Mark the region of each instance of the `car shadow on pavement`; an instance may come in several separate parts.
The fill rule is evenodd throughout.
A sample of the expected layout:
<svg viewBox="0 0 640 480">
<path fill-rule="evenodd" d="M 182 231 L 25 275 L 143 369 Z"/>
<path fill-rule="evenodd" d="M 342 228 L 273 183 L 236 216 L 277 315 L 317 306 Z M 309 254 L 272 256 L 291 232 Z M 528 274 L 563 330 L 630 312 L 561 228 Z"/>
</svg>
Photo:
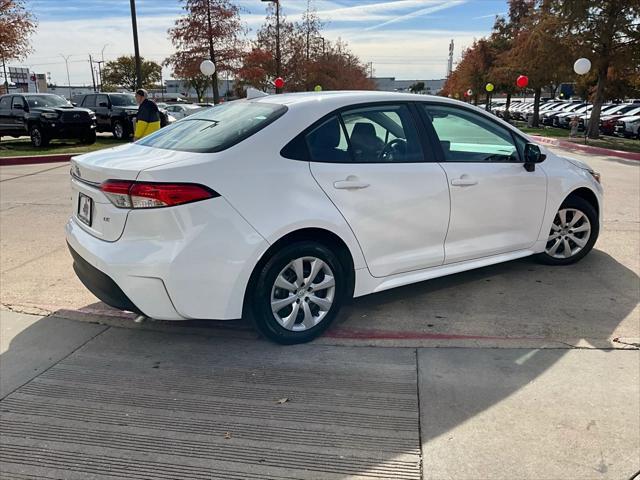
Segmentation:
<svg viewBox="0 0 640 480">
<path fill-rule="evenodd" d="M 356 475 L 420 478 L 420 442 L 425 445 L 506 400 L 550 371 L 571 349 L 426 349 L 419 352 L 406 348 L 345 348 L 314 344 L 284 347 L 257 340 L 245 323 L 235 322 L 230 334 L 205 322 L 157 322 L 126 329 L 108 329 L 98 324 L 71 339 L 69 325 L 52 315 L 36 321 L 14 337 L 0 359 L 0 365 L 16 365 L 43 342 L 69 349 L 66 355 L 43 350 L 42 365 L 27 376 L 36 377 L 2 401 L 3 433 L 13 440 L 2 445 L 4 467 L 21 468 L 35 458 L 38 465 L 57 465 L 58 472 L 70 468 L 94 468 L 99 460 L 109 469 L 132 468 L 137 462 L 181 477 L 189 467 L 194 474 L 236 468 L 245 479 L 295 472 L 297 478 L 345 478 Z M 598 345 L 618 332 L 637 333 L 637 327 L 629 317 L 638 304 L 639 276 L 607 254 L 596 250 L 579 264 L 563 268 L 542 266 L 525 259 L 434 280 L 355 300 L 340 318 L 335 329 L 451 334 L 499 338 L 533 338 L 575 344 L 582 340 Z M 537 415 L 537 411 L 511 412 L 513 425 Z M 540 402 L 561 401 L 566 392 L 559 388 Z M 483 438 L 480 431 L 478 441 L 491 443 L 494 438 Z M 276 408 L 290 411 L 290 419 Z M 610 467 L 594 464 L 591 469 Z M 132 320 L 121 318 L 123 326 Z"/>
<path fill-rule="evenodd" d="M 345 310 L 333 328 L 359 331 L 405 333 L 404 338 L 411 338 L 411 334 L 460 335 L 467 335 L 474 338 L 490 337 L 497 340 L 511 338 L 568 342 L 585 341 L 594 346 L 611 346 L 608 340 L 616 336 L 637 337 L 637 324 L 630 315 L 637 306 L 640 281 L 638 275 L 605 252 L 594 250 L 578 264 L 564 267 L 555 267 L 538 264 L 531 257 L 427 281 L 355 299 Z"/>
</svg>

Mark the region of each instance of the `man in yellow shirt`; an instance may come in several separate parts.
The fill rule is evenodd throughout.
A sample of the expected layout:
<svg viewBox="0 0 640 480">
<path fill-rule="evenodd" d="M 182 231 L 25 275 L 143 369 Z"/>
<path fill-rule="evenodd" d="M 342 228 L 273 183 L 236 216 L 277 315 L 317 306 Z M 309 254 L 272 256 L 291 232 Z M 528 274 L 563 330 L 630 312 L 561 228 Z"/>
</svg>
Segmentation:
<svg viewBox="0 0 640 480">
<path fill-rule="evenodd" d="M 134 141 L 138 140 L 156 131 L 160 128 L 160 114 L 158 108 L 154 102 L 147 98 L 147 91 L 143 89 L 136 90 L 135 98 L 139 106 L 136 118 L 136 126 L 134 136 Z"/>
</svg>

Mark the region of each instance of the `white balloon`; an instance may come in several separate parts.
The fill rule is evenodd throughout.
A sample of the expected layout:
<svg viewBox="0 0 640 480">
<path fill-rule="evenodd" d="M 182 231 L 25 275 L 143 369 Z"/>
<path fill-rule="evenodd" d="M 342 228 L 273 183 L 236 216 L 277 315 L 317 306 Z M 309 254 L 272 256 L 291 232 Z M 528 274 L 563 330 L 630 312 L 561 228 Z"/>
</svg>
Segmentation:
<svg viewBox="0 0 640 480">
<path fill-rule="evenodd" d="M 204 60 L 200 65 L 200 71 L 205 75 L 212 75 L 214 74 L 216 70 L 215 65 L 211 60 Z"/>
<path fill-rule="evenodd" d="M 575 61 L 574 66 L 574 71 L 579 75 L 583 75 L 589 72 L 591 68 L 591 63 L 589 59 L 585 58 L 580 58 Z"/>
</svg>

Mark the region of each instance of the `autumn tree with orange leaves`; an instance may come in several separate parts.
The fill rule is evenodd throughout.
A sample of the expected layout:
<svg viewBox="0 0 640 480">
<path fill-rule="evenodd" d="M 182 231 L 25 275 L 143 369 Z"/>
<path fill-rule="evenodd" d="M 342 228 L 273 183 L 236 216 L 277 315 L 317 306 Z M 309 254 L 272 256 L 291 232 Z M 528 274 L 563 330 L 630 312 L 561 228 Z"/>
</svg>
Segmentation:
<svg viewBox="0 0 640 480">
<path fill-rule="evenodd" d="M 301 22 L 290 22 L 281 12 L 280 21 L 280 38 L 281 76 L 285 82 L 285 90 L 290 91 L 310 91 L 318 84 L 325 90 L 352 89 L 372 89 L 376 86 L 367 76 L 366 68 L 343 41 L 331 42 L 321 37 L 322 25 L 310 2 Z M 277 70 L 275 38 L 276 34 L 274 8 L 269 5 L 266 23 L 259 29 L 249 52 L 244 55 L 238 74 L 241 83 L 263 90 L 272 89 Z"/>
<path fill-rule="evenodd" d="M 214 103 L 219 103 L 220 99 L 218 81 L 218 72 L 234 72 L 242 55 L 243 41 L 246 29 L 240 18 L 240 9 L 228 0 L 182 0 L 183 5 L 186 15 L 176 20 L 174 27 L 169 30 L 169 36 L 176 50 L 175 54 L 166 59 L 164 63 L 173 67 L 175 76 L 184 80 L 197 91 L 200 98 L 205 90 L 210 80 L 200 73 L 199 65 L 204 59 L 212 60 L 217 69 L 210 79 L 212 85 Z"/>
<path fill-rule="evenodd" d="M 5 89 L 8 89 L 8 80 L 6 72 L 6 62 L 10 60 L 18 60 L 23 58 L 31 52 L 29 39 L 36 29 L 36 22 L 35 18 L 25 7 L 23 0 L 0 0 L 0 58 L 4 70 L 5 84 Z"/>
</svg>

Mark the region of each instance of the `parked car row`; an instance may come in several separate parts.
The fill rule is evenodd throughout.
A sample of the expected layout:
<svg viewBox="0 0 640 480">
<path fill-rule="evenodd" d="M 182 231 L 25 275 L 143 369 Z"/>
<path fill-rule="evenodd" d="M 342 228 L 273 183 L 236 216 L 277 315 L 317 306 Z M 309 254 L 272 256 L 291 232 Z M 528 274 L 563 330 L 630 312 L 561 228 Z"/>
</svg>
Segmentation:
<svg viewBox="0 0 640 480">
<path fill-rule="evenodd" d="M 600 114 L 600 129 L 603 134 L 632 138 L 640 138 L 640 102 L 628 103 L 606 104 L 602 106 Z M 574 117 L 578 117 L 580 131 L 584 131 L 585 123 L 590 121 L 593 104 L 578 100 L 548 100 L 541 104 L 539 110 L 539 123 L 546 126 L 569 129 L 571 121 Z M 499 99 L 490 104 L 490 110 L 499 117 L 530 122 L 533 116 L 534 106 L 533 102 L 516 99 L 512 101 L 507 115 L 506 108 L 506 100 Z"/>
</svg>

